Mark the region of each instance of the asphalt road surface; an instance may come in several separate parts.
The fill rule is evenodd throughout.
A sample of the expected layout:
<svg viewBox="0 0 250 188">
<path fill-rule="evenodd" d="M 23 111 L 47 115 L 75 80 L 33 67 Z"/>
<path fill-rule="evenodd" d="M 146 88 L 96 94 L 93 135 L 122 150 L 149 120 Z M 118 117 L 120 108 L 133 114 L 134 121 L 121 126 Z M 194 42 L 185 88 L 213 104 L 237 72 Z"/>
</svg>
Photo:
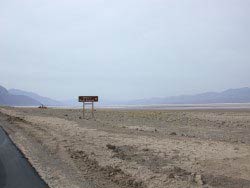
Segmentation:
<svg viewBox="0 0 250 188">
<path fill-rule="evenodd" d="M 0 126 L 0 188 L 48 188 L 48 186 L 39 176 L 35 170 L 18 149 L 10 139 L 3 129 Z"/>
</svg>

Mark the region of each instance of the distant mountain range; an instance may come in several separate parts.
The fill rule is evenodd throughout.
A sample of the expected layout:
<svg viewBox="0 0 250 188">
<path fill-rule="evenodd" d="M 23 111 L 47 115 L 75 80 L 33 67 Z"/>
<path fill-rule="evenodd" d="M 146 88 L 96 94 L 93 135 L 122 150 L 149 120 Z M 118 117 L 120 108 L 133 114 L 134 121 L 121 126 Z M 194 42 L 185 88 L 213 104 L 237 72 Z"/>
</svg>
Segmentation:
<svg viewBox="0 0 250 188">
<path fill-rule="evenodd" d="M 15 95 L 23 95 L 31 98 L 35 100 L 41 102 L 39 103 L 47 106 L 59 106 L 63 105 L 63 103 L 53 99 L 47 98 L 49 97 L 44 97 L 32 92 L 22 91 L 24 90 L 13 89 L 9 89 L 11 90 L 8 90 L 10 94 Z"/>
<path fill-rule="evenodd" d="M 43 97 L 35 93 L 16 89 L 12 89 L 8 90 L 5 88 L 1 86 L 0 87 L 0 105 L 7 106 L 39 106 L 43 104 L 43 105 L 48 106 L 59 106 L 64 104 L 60 102 L 46 97 Z"/>
<path fill-rule="evenodd" d="M 221 92 L 211 92 L 203 93 L 195 95 L 185 95 L 169 97 L 161 98 L 154 98 L 125 101 L 114 102 L 110 101 L 100 101 L 99 105 L 141 105 L 174 104 L 200 104 L 223 103 L 250 103 L 250 88 L 247 87 L 243 88 L 235 89 L 231 89 Z M 0 105 L 11 106 L 38 106 L 42 104 L 46 106 L 80 106 L 81 104 L 77 102 L 77 98 L 69 100 L 62 101 L 58 101 L 50 98 L 41 96 L 35 93 L 16 89 L 12 89 L 8 90 L 1 86 L 0 87 Z"/>
<path fill-rule="evenodd" d="M 153 98 L 147 99 L 133 100 L 126 103 L 127 104 L 139 105 L 162 104 L 201 104 L 222 103 L 250 103 L 250 88 L 246 87 L 244 88 L 235 89 L 231 89 L 221 92 L 211 92 L 203 93 L 195 95 L 185 95 L 177 96 L 162 98 Z"/>
<path fill-rule="evenodd" d="M 40 102 L 29 97 L 24 95 L 12 95 L 12 94 L 8 92 L 8 90 L 1 86 L 0 87 L 0 105 L 5 106 L 37 106 L 41 104 Z"/>
</svg>

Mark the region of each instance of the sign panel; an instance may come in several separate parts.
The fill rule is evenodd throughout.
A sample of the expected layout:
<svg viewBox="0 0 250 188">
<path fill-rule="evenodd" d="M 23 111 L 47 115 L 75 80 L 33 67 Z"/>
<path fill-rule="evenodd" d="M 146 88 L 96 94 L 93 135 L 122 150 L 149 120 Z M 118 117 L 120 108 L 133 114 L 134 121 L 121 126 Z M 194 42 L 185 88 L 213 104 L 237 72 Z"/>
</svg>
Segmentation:
<svg viewBox="0 0 250 188">
<path fill-rule="evenodd" d="M 79 102 L 98 102 L 98 96 L 79 96 Z"/>
</svg>

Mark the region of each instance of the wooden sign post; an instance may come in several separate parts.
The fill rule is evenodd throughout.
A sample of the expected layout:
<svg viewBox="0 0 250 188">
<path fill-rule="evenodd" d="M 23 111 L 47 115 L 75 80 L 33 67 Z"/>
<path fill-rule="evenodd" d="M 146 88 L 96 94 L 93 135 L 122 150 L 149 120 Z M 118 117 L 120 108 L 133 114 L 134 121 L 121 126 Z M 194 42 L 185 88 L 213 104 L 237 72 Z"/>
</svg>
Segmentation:
<svg viewBox="0 0 250 188">
<path fill-rule="evenodd" d="M 94 102 L 98 102 L 98 96 L 79 96 L 79 102 L 83 102 L 83 118 L 85 118 L 85 105 L 91 104 L 92 106 L 91 110 L 92 114 L 92 118 L 94 118 Z"/>
</svg>

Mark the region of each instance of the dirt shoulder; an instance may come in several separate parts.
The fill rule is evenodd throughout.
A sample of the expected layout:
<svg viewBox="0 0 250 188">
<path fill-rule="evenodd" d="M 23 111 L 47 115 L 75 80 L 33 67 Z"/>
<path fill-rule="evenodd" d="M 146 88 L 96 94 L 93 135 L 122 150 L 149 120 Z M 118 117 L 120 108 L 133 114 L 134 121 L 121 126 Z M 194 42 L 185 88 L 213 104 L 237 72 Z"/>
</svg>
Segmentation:
<svg viewBox="0 0 250 188">
<path fill-rule="evenodd" d="M 48 109 L 12 108 L 0 108 L 1 119 L 4 128 L 30 161 L 50 187 L 105 187 L 109 188 L 145 187 L 152 188 L 177 187 L 250 187 L 250 111 L 175 111 L 103 110 L 97 110 L 96 119 L 81 119 L 81 111 L 68 109 Z"/>
</svg>

